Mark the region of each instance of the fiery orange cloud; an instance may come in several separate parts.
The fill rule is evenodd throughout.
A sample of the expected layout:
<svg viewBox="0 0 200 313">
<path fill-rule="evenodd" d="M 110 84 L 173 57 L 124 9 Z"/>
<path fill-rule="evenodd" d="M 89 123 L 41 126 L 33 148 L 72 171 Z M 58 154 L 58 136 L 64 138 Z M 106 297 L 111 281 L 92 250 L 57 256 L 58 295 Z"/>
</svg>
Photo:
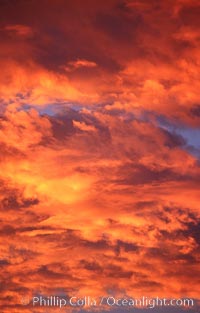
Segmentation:
<svg viewBox="0 0 200 313">
<path fill-rule="evenodd" d="M 199 18 L 200 6 L 198 1 L 180 0 L 172 1 L 122 0 L 100 1 L 61 1 L 37 1 L 3 1 L 0 5 L 1 60 L 0 93 L 0 236 L 1 298 L 0 309 L 1 313 L 36 312 L 61 312 L 58 307 L 33 307 L 32 303 L 23 303 L 35 296 L 90 296 L 96 299 L 101 296 L 128 297 L 192 298 L 196 301 L 194 307 L 155 308 L 155 312 L 181 312 L 196 313 L 199 309 L 199 241 L 200 219 L 199 203 L 200 169 L 199 162 L 200 152 L 199 57 Z M 81 307 L 74 309 L 79 313 L 95 311 L 99 312 L 126 313 L 128 308 L 105 307 Z M 67 306 L 65 312 L 75 312 L 73 307 Z M 137 310 L 142 313 L 147 311 L 144 307 Z"/>
</svg>

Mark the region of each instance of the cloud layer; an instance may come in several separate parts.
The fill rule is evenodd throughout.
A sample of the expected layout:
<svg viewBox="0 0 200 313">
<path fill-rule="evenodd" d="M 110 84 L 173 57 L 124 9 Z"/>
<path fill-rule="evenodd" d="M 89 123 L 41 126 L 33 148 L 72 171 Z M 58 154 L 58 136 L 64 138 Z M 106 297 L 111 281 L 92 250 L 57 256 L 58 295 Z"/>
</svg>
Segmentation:
<svg viewBox="0 0 200 313">
<path fill-rule="evenodd" d="M 198 1 L 117 1 L 77 1 L 20 1 L 1 1 L 0 20 L 1 45 L 0 108 L 0 232 L 2 240 L 0 244 L 1 290 L 1 312 L 34 312 L 33 308 L 20 305 L 20 297 L 24 295 L 31 297 L 36 294 L 49 296 L 62 294 L 97 297 L 108 294 L 119 296 L 140 297 L 145 296 L 171 298 L 189 297 L 199 299 L 199 235 L 200 226 L 199 195 L 200 175 L 199 156 L 200 113 L 199 84 L 199 15 L 200 7 Z M 43 308 L 37 308 L 37 312 L 44 312 Z"/>
</svg>

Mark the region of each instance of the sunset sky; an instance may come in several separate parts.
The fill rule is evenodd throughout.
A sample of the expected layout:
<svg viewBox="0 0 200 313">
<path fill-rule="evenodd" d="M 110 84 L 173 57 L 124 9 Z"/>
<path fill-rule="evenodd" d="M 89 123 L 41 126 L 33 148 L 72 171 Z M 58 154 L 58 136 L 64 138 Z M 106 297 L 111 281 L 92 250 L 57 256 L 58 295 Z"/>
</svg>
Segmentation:
<svg viewBox="0 0 200 313">
<path fill-rule="evenodd" d="M 200 290 L 200 89 L 200 0 L 0 0 L 0 261 L 0 313 L 104 312 L 125 313 L 127 309 L 111 308 L 83 308 L 79 310 L 37 307 L 21 304 L 21 297 L 73 295 L 97 297 L 109 295 L 117 297 L 149 297 L 178 298 L 189 297 L 197 300 L 197 308 L 154 309 L 154 312 L 188 312 L 197 313 Z M 148 312 L 144 308 L 134 312 Z"/>
</svg>

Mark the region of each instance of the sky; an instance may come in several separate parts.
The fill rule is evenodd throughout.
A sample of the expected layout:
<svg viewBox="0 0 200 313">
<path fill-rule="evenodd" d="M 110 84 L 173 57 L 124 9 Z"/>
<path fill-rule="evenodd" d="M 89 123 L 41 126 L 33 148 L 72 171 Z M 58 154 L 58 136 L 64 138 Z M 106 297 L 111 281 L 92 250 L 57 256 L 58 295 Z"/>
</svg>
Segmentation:
<svg viewBox="0 0 200 313">
<path fill-rule="evenodd" d="M 200 2 L 196 0 L 40 0 L 0 0 L 0 238 L 0 309 L 1 313 L 72 312 L 103 312 L 122 313 L 127 312 L 126 308 L 107 307 L 85 308 L 57 308 L 35 307 L 21 303 L 22 296 L 31 299 L 36 295 L 44 296 L 91 297 L 96 298 L 109 295 L 117 298 L 127 297 L 193 298 L 196 302 L 196 308 L 155 308 L 154 313 L 186 312 L 197 313 L 199 309 L 200 279 L 200 243 L 199 239 L 200 227 L 200 70 Z M 145 313 L 147 308 L 141 308 L 134 312 Z"/>
</svg>

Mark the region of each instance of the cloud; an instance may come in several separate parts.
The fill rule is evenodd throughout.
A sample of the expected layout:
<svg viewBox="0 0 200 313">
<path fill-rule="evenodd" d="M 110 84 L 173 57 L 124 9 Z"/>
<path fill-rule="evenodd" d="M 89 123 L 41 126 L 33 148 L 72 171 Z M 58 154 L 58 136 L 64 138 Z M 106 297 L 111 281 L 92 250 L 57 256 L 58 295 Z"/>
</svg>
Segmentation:
<svg viewBox="0 0 200 313">
<path fill-rule="evenodd" d="M 51 72 L 33 63 L 32 62 L 24 66 L 19 66 L 21 64 L 11 61 L 2 64 L 2 72 L 0 88 L 1 96 L 1 100 L 2 104 L 8 104 L 9 102 L 16 103 L 19 107 L 27 103 L 38 106 L 44 106 L 48 103 L 49 104 L 54 103 L 57 101 L 63 103 L 63 102 L 76 101 L 86 100 L 91 101 L 88 99 L 92 96 L 94 98 L 98 96 L 94 93 L 87 96 L 87 94 L 78 90 L 77 88 L 70 83 L 68 78 L 64 75 L 56 73 Z"/>
<path fill-rule="evenodd" d="M 4 29 L 12 34 L 13 33 L 17 35 L 18 36 L 24 37 L 28 37 L 32 36 L 33 32 L 32 34 L 32 30 L 29 26 L 23 25 L 19 25 L 20 24 L 16 25 L 6 25 Z"/>
<path fill-rule="evenodd" d="M 94 131 L 92 132 L 96 131 L 96 128 L 92 125 L 88 125 L 83 122 L 73 121 L 73 125 L 79 129 L 83 131 Z"/>
<path fill-rule="evenodd" d="M 97 66 L 97 64 L 95 62 L 82 59 L 79 59 L 75 61 L 68 62 L 68 64 L 65 68 L 66 71 L 72 71 L 83 67 L 84 68 L 93 68 Z"/>
<path fill-rule="evenodd" d="M 199 31 L 199 5 L 197 1 L 178 0 L 174 2 L 138 1 L 84 1 L 50 1 L 47 6 L 44 0 L 37 3 L 33 1 L 1 2 L 1 19 L 0 132 L 0 191 L 1 251 L 0 266 L 2 270 L 2 312 L 8 313 L 23 310 L 28 313 L 34 308 L 19 305 L 21 295 L 25 294 L 31 298 L 33 294 L 53 295 L 63 293 L 67 295 L 89 295 L 95 297 L 111 294 L 117 297 L 125 294 L 131 297 L 152 296 L 180 298 L 185 297 L 198 298 L 199 274 L 198 264 L 199 256 L 199 162 L 198 145 L 199 123 Z M 111 312 L 123 311 L 116 308 L 110 308 Z M 39 313 L 45 309 L 37 307 Z"/>
</svg>

